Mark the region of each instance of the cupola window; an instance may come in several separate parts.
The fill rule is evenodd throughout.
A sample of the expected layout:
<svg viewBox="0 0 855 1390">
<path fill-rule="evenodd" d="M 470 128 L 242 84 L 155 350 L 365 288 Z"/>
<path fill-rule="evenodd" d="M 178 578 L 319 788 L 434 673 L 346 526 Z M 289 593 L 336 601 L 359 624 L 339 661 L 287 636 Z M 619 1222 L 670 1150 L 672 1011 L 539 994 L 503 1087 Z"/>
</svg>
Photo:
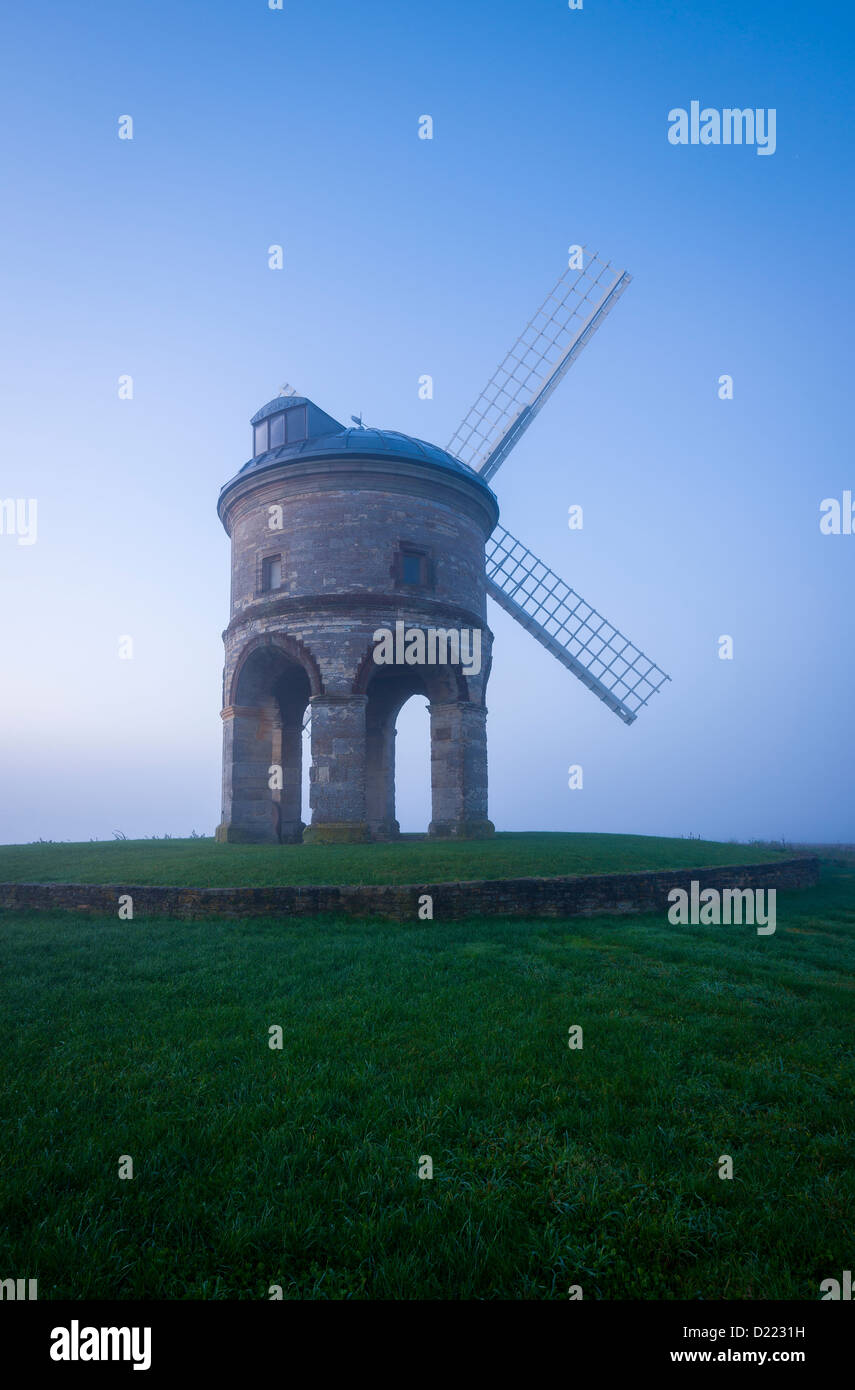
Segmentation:
<svg viewBox="0 0 855 1390">
<path fill-rule="evenodd" d="M 256 457 L 270 450 L 307 439 L 307 411 L 305 406 L 297 406 L 270 416 L 254 426 L 253 455 Z"/>
<path fill-rule="evenodd" d="M 307 435 L 307 412 L 305 406 L 291 408 L 287 413 L 287 438 L 289 444 L 305 439 Z"/>
</svg>

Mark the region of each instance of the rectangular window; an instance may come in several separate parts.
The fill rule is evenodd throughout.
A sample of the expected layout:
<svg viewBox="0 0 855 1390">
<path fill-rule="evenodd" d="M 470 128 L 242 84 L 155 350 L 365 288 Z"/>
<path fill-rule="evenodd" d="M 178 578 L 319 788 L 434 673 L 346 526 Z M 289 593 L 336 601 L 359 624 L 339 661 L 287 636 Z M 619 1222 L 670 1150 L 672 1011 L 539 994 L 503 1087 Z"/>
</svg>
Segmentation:
<svg viewBox="0 0 855 1390">
<path fill-rule="evenodd" d="M 307 414 L 305 406 L 291 408 L 287 413 L 287 435 L 289 444 L 307 438 Z"/>
<path fill-rule="evenodd" d="M 402 583 L 410 585 L 418 585 L 422 584 L 423 564 L 423 557 L 405 552 L 402 557 Z"/>
<path fill-rule="evenodd" d="M 264 591 L 272 591 L 280 589 L 283 583 L 282 572 L 282 555 L 267 556 L 263 561 L 262 568 L 262 587 Z"/>
<path fill-rule="evenodd" d="M 269 448 L 272 449 L 285 444 L 285 413 L 271 417 L 269 423 L 270 428 L 269 437 Z"/>
<path fill-rule="evenodd" d="M 256 456 L 267 451 L 268 445 L 268 421 L 266 419 L 254 427 L 254 455 Z"/>
<path fill-rule="evenodd" d="M 395 558 L 393 574 L 400 586 L 428 589 L 433 587 L 433 573 L 431 561 L 428 554 L 403 543 Z"/>
</svg>

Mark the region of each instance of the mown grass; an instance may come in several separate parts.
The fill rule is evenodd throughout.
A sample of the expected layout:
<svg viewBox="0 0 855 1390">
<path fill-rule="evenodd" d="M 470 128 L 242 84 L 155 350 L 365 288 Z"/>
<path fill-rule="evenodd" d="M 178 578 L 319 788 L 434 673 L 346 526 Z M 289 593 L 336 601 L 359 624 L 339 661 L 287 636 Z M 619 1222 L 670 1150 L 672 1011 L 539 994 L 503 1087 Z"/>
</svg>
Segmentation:
<svg viewBox="0 0 855 1390">
<path fill-rule="evenodd" d="M 846 864 L 827 870 L 819 890 L 778 895 L 778 933 L 764 939 L 746 927 L 675 928 L 659 917 L 395 925 L 329 920 L 182 923 L 0 914 L 0 998 L 7 1034 L 0 1073 L 0 1273 L 39 1279 L 39 1298 L 265 1298 L 270 1284 L 282 1284 L 286 1299 L 562 1299 L 576 1282 L 588 1299 L 817 1299 L 820 1281 L 852 1267 L 855 1176 L 852 1146 L 855 876 Z M 734 1180 L 719 1180 L 717 1161 L 725 1152 L 734 1159 Z M 566 1046 L 571 1023 L 584 1027 L 583 1051 Z M 433 1156 L 434 1179 L 418 1180 L 419 1156 Z M 116 1176 L 123 1153 L 134 1158 L 134 1181 Z M 283 1051 L 267 1047 L 272 1023 L 284 1027 Z"/>
<path fill-rule="evenodd" d="M 779 857 L 786 852 L 776 847 L 658 837 L 560 833 L 503 833 L 483 842 L 404 840 L 394 844 L 266 846 L 260 845 L 220 845 L 212 840 L 122 841 L 75 844 L 51 843 L 0 847 L 0 881 L 160 884 L 184 886 L 264 886 L 280 884 L 332 884 L 424 883 L 465 879 L 622 872 L 751 863 Z"/>
</svg>

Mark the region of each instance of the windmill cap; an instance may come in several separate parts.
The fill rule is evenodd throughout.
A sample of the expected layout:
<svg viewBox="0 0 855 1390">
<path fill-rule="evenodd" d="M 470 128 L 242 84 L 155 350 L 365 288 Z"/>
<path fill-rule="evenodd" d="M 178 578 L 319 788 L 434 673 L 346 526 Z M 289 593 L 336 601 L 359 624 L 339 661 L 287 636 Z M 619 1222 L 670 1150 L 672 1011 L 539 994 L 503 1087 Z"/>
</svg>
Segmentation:
<svg viewBox="0 0 855 1390">
<path fill-rule="evenodd" d="M 304 396 L 279 396 L 266 404 L 251 418 L 253 428 L 270 417 L 302 407 L 306 410 L 306 429 L 304 437 L 263 451 L 246 462 L 235 477 L 221 491 L 221 495 L 238 480 L 270 468 L 314 458 L 381 456 L 402 461 L 415 462 L 461 476 L 482 489 L 491 498 L 495 497 L 492 490 L 480 476 L 445 450 L 431 443 L 397 431 L 355 426 L 345 427 Z"/>
</svg>

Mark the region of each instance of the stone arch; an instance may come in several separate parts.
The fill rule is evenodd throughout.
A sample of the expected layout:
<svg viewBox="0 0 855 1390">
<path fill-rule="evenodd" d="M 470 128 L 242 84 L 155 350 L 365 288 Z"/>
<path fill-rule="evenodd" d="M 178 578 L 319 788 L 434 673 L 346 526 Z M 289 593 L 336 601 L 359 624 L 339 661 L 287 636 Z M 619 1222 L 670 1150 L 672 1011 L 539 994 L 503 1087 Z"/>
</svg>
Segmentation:
<svg viewBox="0 0 855 1390">
<path fill-rule="evenodd" d="M 491 833 L 492 828 L 487 820 L 487 789 L 485 715 L 482 684 L 473 700 L 466 677 L 457 666 L 380 665 L 374 661 L 371 650 L 360 666 L 357 681 L 366 700 L 365 723 L 365 770 L 366 820 L 373 839 L 390 840 L 400 834 L 395 805 L 396 722 L 402 706 L 416 693 L 427 697 L 430 709 L 431 789 L 432 812 L 431 833 L 444 836 Z"/>
<path fill-rule="evenodd" d="M 223 712 L 225 726 L 224 757 L 223 819 L 217 838 L 242 842 L 296 842 L 302 838 L 301 801 L 302 779 L 302 723 L 312 692 L 321 684 L 317 666 L 301 644 L 286 636 L 260 636 L 247 643 L 241 653 L 231 683 L 230 700 Z"/>
<path fill-rule="evenodd" d="M 372 661 L 365 678 L 366 712 L 366 817 L 372 838 L 379 840 L 395 839 L 400 832 L 395 809 L 395 747 L 397 718 L 401 708 L 413 695 L 420 694 L 429 698 L 427 683 L 419 667 L 380 666 Z"/>
<path fill-rule="evenodd" d="M 423 693 L 432 701 L 471 700 L 469 683 L 460 666 L 445 665 L 423 666 L 381 666 L 374 659 L 375 645 L 373 639 L 360 660 L 352 686 L 352 694 L 369 694 L 369 689 L 380 671 L 395 671 L 418 673 L 422 678 L 422 683 L 414 686 L 410 693 Z"/>
<path fill-rule="evenodd" d="M 301 642 L 284 634 L 260 634 L 248 640 L 242 648 L 232 678 L 227 705 L 239 703 L 238 694 L 241 678 L 248 663 L 256 651 L 268 649 L 272 652 L 280 652 L 290 661 L 302 667 L 308 679 L 310 690 L 310 697 L 324 693 L 324 686 L 319 665 L 309 649 Z"/>
</svg>

